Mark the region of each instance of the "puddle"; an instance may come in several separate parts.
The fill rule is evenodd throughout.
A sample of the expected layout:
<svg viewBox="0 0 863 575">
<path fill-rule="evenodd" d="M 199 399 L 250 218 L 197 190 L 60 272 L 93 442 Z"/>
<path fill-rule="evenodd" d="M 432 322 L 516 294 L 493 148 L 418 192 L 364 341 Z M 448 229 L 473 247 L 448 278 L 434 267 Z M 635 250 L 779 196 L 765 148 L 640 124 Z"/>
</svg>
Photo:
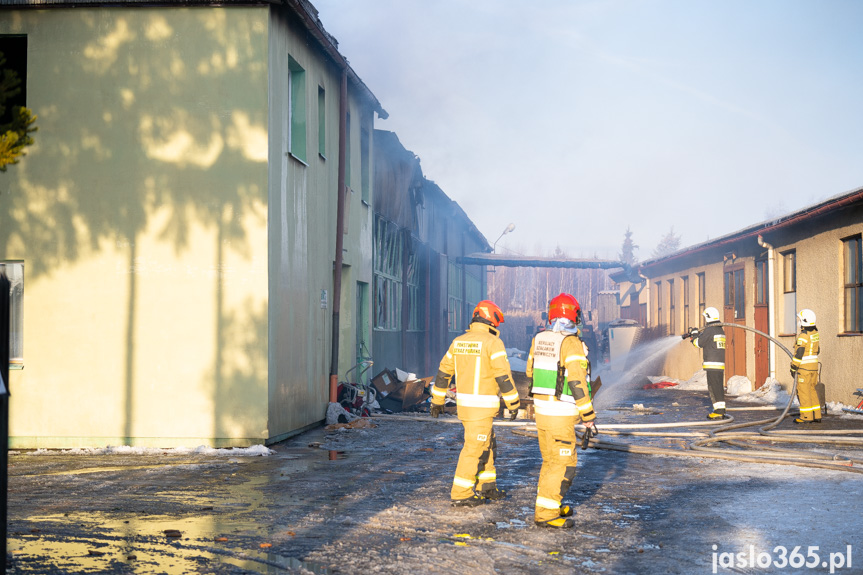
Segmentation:
<svg viewBox="0 0 863 575">
<path fill-rule="evenodd" d="M 40 537 L 26 540 L 10 537 L 8 544 L 8 552 L 19 572 L 27 572 L 29 564 L 41 570 L 49 564 L 60 571 L 83 573 L 111 572 L 119 569 L 125 572 L 130 569 L 137 573 L 183 574 L 198 570 L 209 564 L 229 564 L 251 573 L 272 573 L 274 568 L 291 571 L 302 569 L 315 574 L 327 575 L 332 572 L 320 565 L 277 554 L 217 547 L 215 543 L 207 547 L 184 545 L 180 543 L 129 541 L 96 542 L 84 540 L 71 540 L 55 541 Z"/>
</svg>

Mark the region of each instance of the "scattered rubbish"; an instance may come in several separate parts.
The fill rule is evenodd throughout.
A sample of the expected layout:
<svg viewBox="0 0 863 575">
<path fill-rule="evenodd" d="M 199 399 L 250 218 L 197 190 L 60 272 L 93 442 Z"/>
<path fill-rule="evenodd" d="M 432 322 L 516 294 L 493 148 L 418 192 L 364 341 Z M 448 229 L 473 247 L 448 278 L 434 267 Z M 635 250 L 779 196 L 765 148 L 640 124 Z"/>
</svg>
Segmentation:
<svg viewBox="0 0 863 575">
<path fill-rule="evenodd" d="M 217 542 L 227 542 L 229 538 L 221 536 L 223 537 L 216 537 L 215 540 Z"/>
<path fill-rule="evenodd" d="M 358 418 L 348 423 L 337 423 L 325 426 L 325 429 L 329 430 L 346 429 L 369 428 L 373 428 L 377 426 L 368 419 Z"/>
<path fill-rule="evenodd" d="M 661 382 L 652 383 L 644 385 L 642 389 L 659 389 L 676 386 L 679 384 L 667 381 L 659 381 Z"/>
<path fill-rule="evenodd" d="M 90 549 L 89 551 L 88 549 L 88 555 L 91 556 L 95 556 L 97 557 L 106 555 L 105 554 L 105 552 Z"/>
<path fill-rule="evenodd" d="M 400 541 L 404 542 L 406 541 L 410 541 L 413 539 L 409 537 L 402 537 L 401 536 Z"/>
<path fill-rule="evenodd" d="M 268 548 L 272 547 L 272 543 L 262 543 L 258 546 L 260 546 L 260 548 Z"/>
<path fill-rule="evenodd" d="M 168 529 L 163 531 L 163 532 L 166 537 L 173 538 L 178 538 L 182 537 L 182 533 L 179 530 L 175 529 Z"/>
</svg>

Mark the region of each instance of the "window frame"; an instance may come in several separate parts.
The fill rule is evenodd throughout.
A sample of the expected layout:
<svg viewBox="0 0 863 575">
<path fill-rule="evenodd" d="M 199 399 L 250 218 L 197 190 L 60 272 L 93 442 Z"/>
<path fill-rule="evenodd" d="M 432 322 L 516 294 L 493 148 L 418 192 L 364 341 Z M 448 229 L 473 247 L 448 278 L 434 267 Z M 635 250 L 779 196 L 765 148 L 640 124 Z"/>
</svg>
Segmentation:
<svg viewBox="0 0 863 575">
<path fill-rule="evenodd" d="M 288 79 L 289 113 L 288 132 L 289 151 L 292 156 L 304 163 L 307 161 L 307 112 L 306 79 L 305 69 L 292 57 L 288 56 Z"/>
<path fill-rule="evenodd" d="M 326 115 L 326 91 L 324 87 L 319 85 L 318 88 L 318 152 L 321 159 L 326 160 Z"/>
<path fill-rule="evenodd" d="M 0 264 L 0 271 L 5 271 L 7 278 L 10 282 L 10 317 L 9 370 L 15 370 L 24 369 L 24 290 L 25 268 L 23 260 L 2 260 Z"/>
<path fill-rule="evenodd" d="M 850 334 L 863 334 L 863 303 L 861 299 L 863 295 L 863 235 L 857 234 L 841 239 L 843 244 L 842 253 L 843 275 L 843 333 Z M 853 295 L 853 305 L 855 309 L 852 314 L 853 317 L 849 317 L 849 290 Z M 852 258 L 855 269 L 854 277 L 850 277 L 849 270 L 849 263 Z M 855 253 L 849 254 L 849 248 L 852 241 L 856 246 Z"/>
</svg>

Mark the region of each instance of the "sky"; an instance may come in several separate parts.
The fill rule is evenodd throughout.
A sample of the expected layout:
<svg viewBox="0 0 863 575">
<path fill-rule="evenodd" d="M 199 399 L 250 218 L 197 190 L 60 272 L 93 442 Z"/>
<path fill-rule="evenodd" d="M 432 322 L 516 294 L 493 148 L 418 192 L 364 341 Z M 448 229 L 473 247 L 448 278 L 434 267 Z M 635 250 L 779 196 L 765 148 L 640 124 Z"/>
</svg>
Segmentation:
<svg viewBox="0 0 863 575">
<path fill-rule="evenodd" d="M 420 158 L 424 174 L 461 206 L 498 253 L 544 256 L 559 248 L 571 257 L 617 258 L 629 227 L 639 260 L 649 259 L 661 238 L 673 231 L 685 248 L 863 186 L 863 2 L 856 0 L 535 0 L 312 0 L 326 30 L 338 40 L 340 51 L 390 115 L 386 120 L 376 119 L 376 128 L 395 132 L 404 146 Z M 510 222 L 516 229 L 500 237 Z"/>
</svg>

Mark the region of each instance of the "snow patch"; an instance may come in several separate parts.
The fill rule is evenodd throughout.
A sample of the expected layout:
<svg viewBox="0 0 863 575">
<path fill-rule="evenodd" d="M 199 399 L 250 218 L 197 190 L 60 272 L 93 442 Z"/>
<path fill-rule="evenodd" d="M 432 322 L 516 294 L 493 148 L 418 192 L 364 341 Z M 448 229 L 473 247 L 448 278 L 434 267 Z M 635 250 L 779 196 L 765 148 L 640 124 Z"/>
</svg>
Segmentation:
<svg viewBox="0 0 863 575">
<path fill-rule="evenodd" d="M 737 396 L 753 392 L 754 388 L 752 382 L 745 376 L 735 375 L 728 379 L 726 386 L 726 394 L 733 396 Z"/>
<path fill-rule="evenodd" d="M 268 456 L 274 454 L 274 451 L 262 445 L 257 445 L 246 448 L 215 448 L 202 445 L 194 448 L 183 447 L 171 448 L 153 448 L 129 446 L 109 446 L 98 448 L 75 448 L 66 450 L 38 449 L 26 454 L 34 456 L 73 455 L 196 455 L 219 456 Z"/>
<path fill-rule="evenodd" d="M 752 392 L 739 395 L 736 399 L 743 402 L 770 405 L 778 407 L 782 407 L 786 406 L 791 398 L 788 393 L 784 390 L 777 380 L 769 377 L 760 388 Z M 795 397 L 794 401 L 797 401 Z"/>
</svg>

